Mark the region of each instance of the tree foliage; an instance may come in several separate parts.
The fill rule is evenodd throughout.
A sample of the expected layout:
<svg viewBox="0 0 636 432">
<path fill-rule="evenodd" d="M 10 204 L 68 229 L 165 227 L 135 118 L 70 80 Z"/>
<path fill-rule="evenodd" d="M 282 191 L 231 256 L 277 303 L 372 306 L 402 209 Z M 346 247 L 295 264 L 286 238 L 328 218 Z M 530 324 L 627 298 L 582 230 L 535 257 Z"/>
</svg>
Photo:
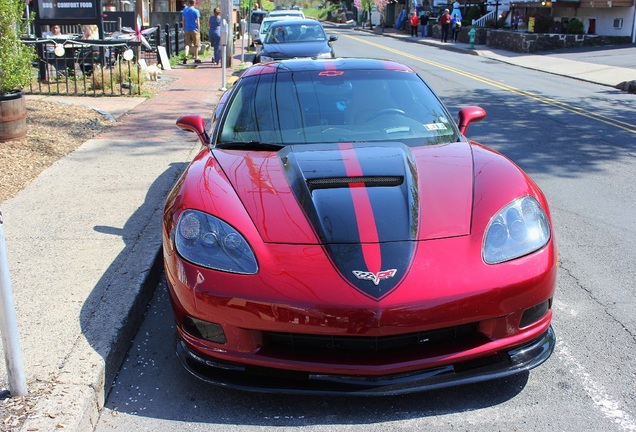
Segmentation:
<svg viewBox="0 0 636 432">
<path fill-rule="evenodd" d="M 21 90 L 31 82 L 32 78 L 32 64 L 34 57 L 34 50 L 20 40 L 20 35 L 26 34 L 28 26 L 28 22 L 22 19 L 25 11 L 25 4 L 23 0 L 0 0 L 0 94 L 6 94 L 17 90 Z"/>
<path fill-rule="evenodd" d="M 548 15 L 539 15 L 535 17 L 535 22 L 534 33 L 549 33 L 554 25 L 554 20 L 552 16 Z"/>
<path fill-rule="evenodd" d="M 391 3 L 391 0 L 354 0 L 354 5 L 359 11 L 363 11 L 368 13 L 368 18 L 371 27 L 371 12 L 374 6 L 380 14 L 384 23 L 385 21 L 385 11 L 388 4 Z"/>
<path fill-rule="evenodd" d="M 584 27 L 583 23 L 575 18 L 574 18 L 569 21 L 565 30 L 566 35 L 567 34 L 583 34 L 584 32 Z"/>
</svg>

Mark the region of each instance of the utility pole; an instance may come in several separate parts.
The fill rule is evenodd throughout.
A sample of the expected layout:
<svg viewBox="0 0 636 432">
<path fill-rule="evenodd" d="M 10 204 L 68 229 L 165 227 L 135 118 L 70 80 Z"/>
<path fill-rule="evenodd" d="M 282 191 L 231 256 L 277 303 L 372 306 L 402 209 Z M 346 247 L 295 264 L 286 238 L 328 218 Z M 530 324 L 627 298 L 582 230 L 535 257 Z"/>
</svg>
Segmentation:
<svg viewBox="0 0 636 432">
<path fill-rule="evenodd" d="M 495 8 L 495 29 L 499 28 L 498 27 L 498 7 L 501 3 L 500 4 L 499 0 L 495 0 L 495 4 L 494 2 Z"/>
<path fill-rule="evenodd" d="M 226 64 L 231 67 L 232 61 L 232 57 L 234 53 L 234 25 L 232 16 L 233 14 L 233 0 L 225 0 L 221 2 L 222 7 L 221 10 L 223 18 L 227 21 L 227 27 L 228 31 L 227 38 L 226 52 L 224 56 L 226 59 Z"/>
</svg>

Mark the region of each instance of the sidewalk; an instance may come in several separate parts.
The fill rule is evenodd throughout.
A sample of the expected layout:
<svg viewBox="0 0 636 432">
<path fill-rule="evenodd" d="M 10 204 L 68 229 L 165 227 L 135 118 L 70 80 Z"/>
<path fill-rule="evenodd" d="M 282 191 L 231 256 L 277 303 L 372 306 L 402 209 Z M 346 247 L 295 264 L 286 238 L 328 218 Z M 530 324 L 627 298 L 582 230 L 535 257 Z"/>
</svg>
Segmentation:
<svg viewBox="0 0 636 432">
<path fill-rule="evenodd" d="M 37 404 L 21 431 L 53 431 L 61 429 L 80 432 L 93 430 L 105 398 L 140 322 L 161 270 L 161 220 L 165 197 L 201 145 L 195 135 L 181 131 L 175 125 L 177 117 L 190 113 L 210 118 L 216 103 L 222 94 L 222 69 L 205 60 L 200 66 L 178 66 L 161 74 L 173 80 L 169 88 L 149 99 L 122 97 L 83 98 L 50 95 L 50 99 L 85 104 L 118 118 L 116 124 L 46 170 L 15 197 L 5 202 L 1 206 L 24 365 L 28 387 Z M 240 62 L 240 44 L 232 66 L 227 68 L 227 82 Z M 0 367 L 0 385 L 8 383 L 3 360 Z"/>
<path fill-rule="evenodd" d="M 139 323 L 161 270 L 161 218 L 166 195 L 201 145 L 195 135 L 178 130 L 174 123 L 181 114 L 196 113 L 210 119 L 214 105 L 222 94 L 221 69 L 206 62 L 196 67 L 180 67 L 162 72 L 163 76 L 174 79 L 169 88 L 150 99 L 109 97 L 80 99 L 58 96 L 50 98 L 86 104 L 109 113 L 118 120 L 116 124 L 49 168 L 14 198 L 1 204 L 22 349 L 29 388 L 38 402 L 21 431 L 92 431 L 104 401 Z M 443 44 L 427 39 L 416 42 L 483 56 L 523 66 L 548 70 L 549 64 L 537 56 L 520 56 L 483 49 L 469 50 L 468 46 Z M 582 76 L 604 85 L 608 75 L 624 81 L 622 69 L 594 66 L 604 70 L 602 81 L 587 62 L 570 61 L 567 76 Z M 227 72 L 228 81 L 241 58 L 241 48 L 238 44 L 232 67 Z M 0 361 L 0 384 L 7 383 L 5 366 Z M 627 69 L 634 80 L 635 70 Z"/>
</svg>

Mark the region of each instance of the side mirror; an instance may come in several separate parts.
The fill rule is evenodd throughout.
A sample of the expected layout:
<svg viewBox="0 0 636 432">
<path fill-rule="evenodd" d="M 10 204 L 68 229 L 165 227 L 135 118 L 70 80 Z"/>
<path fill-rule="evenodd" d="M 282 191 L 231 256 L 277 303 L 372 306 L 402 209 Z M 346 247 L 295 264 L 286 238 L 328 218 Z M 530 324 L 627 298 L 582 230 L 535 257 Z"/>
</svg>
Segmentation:
<svg viewBox="0 0 636 432">
<path fill-rule="evenodd" d="M 329 35 L 328 40 L 330 41 L 328 42 L 333 42 L 338 40 L 338 36 L 334 35 Z"/>
<path fill-rule="evenodd" d="M 205 120 L 201 116 L 195 115 L 187 115 L 179 117 L 176 123 L 177 127 L 178 127 L 182 130 L 196 133 L 202 144 L 206 146 L 210 144 L 210 139 L 205 129 Z"/>
<path fill-rule="evenodd" d="M 471 123 L 475 123 L 483 120 L 486 116 L 486 112 L 483 108 L 475 106 L 470 107 L 466 107 L 461 109 L 458 114 L 458 126 L 461 134 L 465 135 L 468 127 Z"/>
<path fill-rule="evenodd" d="M 253 41 L 254 45 L 262 45 L 262 42 L 260 38 L 255 39 Z"/>
</svg>

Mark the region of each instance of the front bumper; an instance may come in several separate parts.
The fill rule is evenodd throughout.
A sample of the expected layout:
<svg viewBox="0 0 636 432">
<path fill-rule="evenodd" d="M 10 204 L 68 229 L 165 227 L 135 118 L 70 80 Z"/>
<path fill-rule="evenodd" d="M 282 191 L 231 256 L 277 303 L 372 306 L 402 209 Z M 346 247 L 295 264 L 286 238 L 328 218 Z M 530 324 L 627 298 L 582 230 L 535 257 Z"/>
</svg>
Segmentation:
<svg viewBox="0 0 636 432">
<path fill-rule="evenodd" d="M 505 377 L 529 370 L 540 365 L 549 358 L 554 349 L 556 340 L 552 327 L 534 341 L 509 351 L 477 360 L 448 365 L 442 367 L 386 376 L 369 376 L 316 374 L 250 366 L 220 362 L 210 358 L 205 358 L 191 351 L 179 337 L 176 345 L 177 355 L 186 369 L 196 377 L 211 384 L 248 391 L 296 394 L 347 394 L 364 396 L 400 394 L 435 389 Z"/>
</svg>

